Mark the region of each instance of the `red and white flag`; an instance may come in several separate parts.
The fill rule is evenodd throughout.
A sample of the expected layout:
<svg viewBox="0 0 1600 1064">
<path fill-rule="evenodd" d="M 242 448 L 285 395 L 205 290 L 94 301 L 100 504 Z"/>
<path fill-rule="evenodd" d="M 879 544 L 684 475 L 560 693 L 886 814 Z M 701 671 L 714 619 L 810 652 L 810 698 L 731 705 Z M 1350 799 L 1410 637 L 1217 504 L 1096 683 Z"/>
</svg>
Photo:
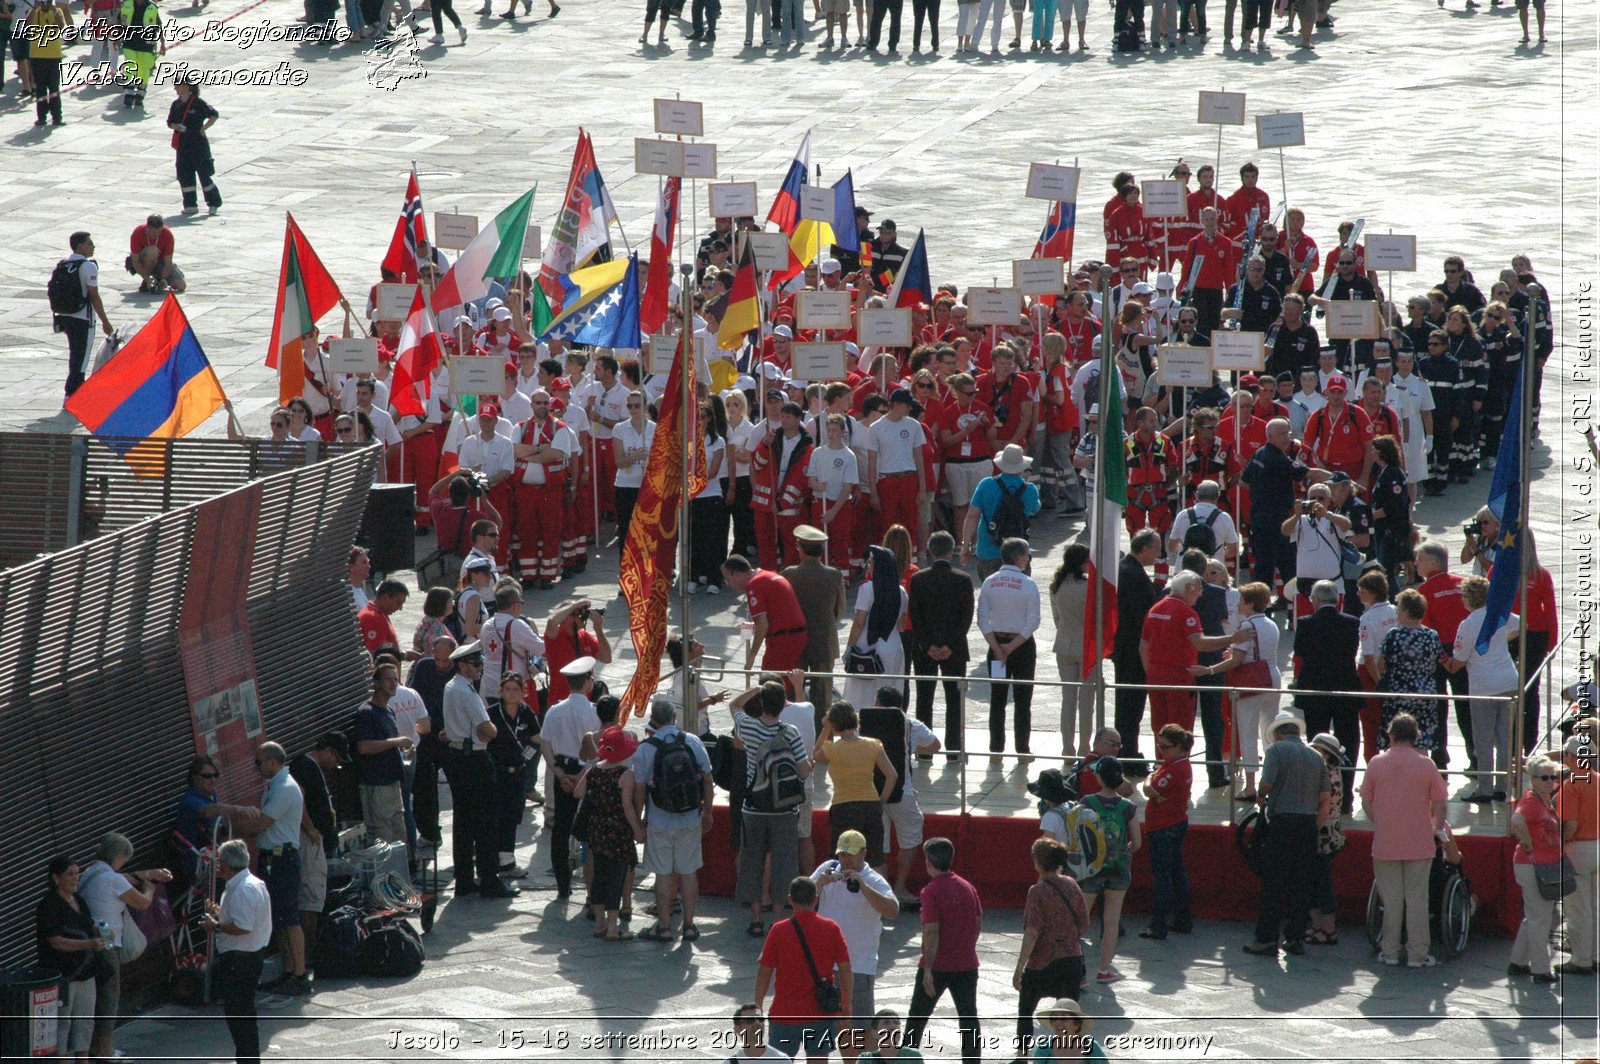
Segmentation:
<svg viewBox="0 0 1600 1064">
<path fill-rule="evenodd" d="M 418 247 L 428 239 L 418 177 L 413 167 L 409 177 L 405 201 L 398 217 L 389 248 L 381 265 L 383 269 L 398 275 L 402 283 L 416 283 L 418 279 Z"/>
<path fill-rule="evenodd" d="M 646 288 L 641 309 L 641 330 L 648 334 L 658 333 L 663 327 L 668 315 L 673 268 L 672 252 L 679 209 L 681 178 L 672 175 L 665 180 L 652 232 Z"/>
<path fill-rule="evenodd" d="M 398 415 L 425 416 L 422 399 L 429 396 L 432 376 L 442 358 L 432 313 L 427 306 L 420 287 L 416 291 L 398 342 L 397 356 L 391 383 L 391 403 Z"/>
</svg>

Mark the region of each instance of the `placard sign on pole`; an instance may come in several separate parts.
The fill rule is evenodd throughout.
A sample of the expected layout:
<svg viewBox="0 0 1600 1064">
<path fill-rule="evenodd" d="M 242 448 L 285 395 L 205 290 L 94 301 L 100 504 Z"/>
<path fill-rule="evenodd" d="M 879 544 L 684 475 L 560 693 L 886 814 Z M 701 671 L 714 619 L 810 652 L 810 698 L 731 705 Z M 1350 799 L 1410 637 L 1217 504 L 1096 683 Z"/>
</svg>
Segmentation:
<svg viewBox="0 0 1600 1064">
<path fill-rule="evenodd" d="M 441 249 L 460 250 L 468 247 L 479 231 L 477 216 L 442 212 L 434 212 L 434 244 Z"/>
<path fill-rule="evenodd" d="M 1217 330 L 1211 336 L 1211 359 L 1213 368 L 1220 372 L 1259 372 L 1265 364 L 1264 333 L 1255 331 L 1239 331 Z"/>
<path fill-rule="evenodd" d="M 1200 346 L 1162 345 L 1159 349 L 1158 383 L 1167 387 L 1208 388 L 1212 382 L 1212 349 Z"/>
<path fill-rule="evenodd" d="M 526 259 L 542 259 L 543 247 L 542 228 L 539 224 L 529 226 L 524 238 L 522 257 Z"/>
<path fill-rule="evenodd" d="M 1268 149 L 1301 146 L 1305 145 L 1305 137 L 1303 113 L 1277 113 L 1266 115 L 1257 115 L 1255 121 L 1258 149 Z"/>
<path fill-rule="evenodd" d="M 1031 163 L 1025 195 L 1030 198 L 1060 201 L 1076 202 L 1080 173 L 1079 168 L 1035 162 Z"/>
<path fill-rule="evenodd" d="M 670 372 L 678 341 L 678 333 L 662 333 L 649 335 L 650 350 L 646 371 L 651 374 L 665 374 Z"/>
<path fill-rule="evenodd" d="M 378 342 L 376 338 L 329 338 L 326 362 L 330 372 L 348 374 L 376 374 L 378 370 Z"/>
<path fill-rule="evenodd" d="M 807 342 L 794 344 L 792 348 L 792 379 L 810 382 L 828 382 L 842 380 L 846 377 L 844 346 L 842 342 Z"/>
<path fill-rule="evenodd" d="M 851 325 L 851 293 L 847 291 L 800 291 L 797 296 L 797 325 L 803 329 L 848 329 Z"/>
<path fill-rule="evenodd" d="M 754 216 L 757 212 L 757 187 L 755 182 L 726 182 L 707 185 L 709 210 L 712 217 L 727 217 Z"/>
<path fill-rule="evenodd" d="M 691 143 L 682 143 L 683 159 L 682 176 L 686 178 L 712 180 L 716 179 L 718 171 L 717 145 L 709 142 Z"/>
<path fill-rule="evenodd" d="M 1188 211 L 1187 197 L 1182 180 L 1148 180 L 1141 182 L 1141 194 L 1144 212 L 1147 217 L 1187 217 Z"/>
<path fill-rule="evenodd" d="M 1016 325 L 1021 317 L 1021 292 L 1016 288 L 971 288 L 969 292 L 969 309 L 967 321 L 971 325 Z"/>
<path fill-rule="evenodd" d="M 1023 295 L 1061 295 L 1064 285 L 1064 261 L 1059 258 L 1042 258 L 1038 259 L 1013 259 L 1013 287 Z"/>
<path fill-rule="evenodd" d="M 800 216 L 802 220 L 832 222 L 834 213 L 834 194 L 832 188 L 809 185 L 802 185 L 800 191 Z"/>
<path fill-rule="evenodd" d="M 637 173 L 660 176 L 681 176 L 684 166 L 684 154 L 683 145 L 680 141 L 635 137 L 635 167 Z"/>
<path fill-rule="evenodd" d="M 380 283 L 377 287 L 375 320 L 381 322 L 403 322 L 408 315 L 418 286 L 414 283 Z"/>
<path fill-rule="evenodd" d="M 1379 307 L 1376 302 L 1368 300 L 1331 300 L 1326 305 L 1326 334 L 1329 339 L 1375 339 L 1381 336 Z"/>
<path fill-rule="evenodd" d="M 698 137 L 703 135 L 703 103 L 695 101 L 657 98 L 653 100 L 654 108 L 654 126 L 656 133 Z"/>
<path fill-rule="evenodd" d="M 757 269 L 764 272 L 775 272 L 787 268 L 790 248 L 788 236 L 780 232 L 767 232 L 751 231 L 743 234 L 753 248 Z"/>
<path fill-rule="evenodd" d="M 504 385 L 505 360 L 501 358 L 478 356 L 457 356 L 449 359 L 449 374 L 451 395 L 497 395 Z"/>
<path fill-rule="evenodd" d="M 1198 94 L 1198 115 L 1197 122 L 1201 124 L 1232 125 L 1239 126 L 1244 125 L 1246 120 L 1246 94 L 1221 91 L 1200 90 Z"/>
<path fill-rule="evenodd" d="M 861 346 L 908 347 L 912 345 L 912 311 L 908 308 L 877 308 L 860 310 L 857 327 L 858 340 Z"/>
<path fill-rule="evenodd" d="M 1370 270 L 1416 271 L 1416 236 L 1397 234 L 1369 234 L 1365 241 L 1365 267 Z"/>
</svg>

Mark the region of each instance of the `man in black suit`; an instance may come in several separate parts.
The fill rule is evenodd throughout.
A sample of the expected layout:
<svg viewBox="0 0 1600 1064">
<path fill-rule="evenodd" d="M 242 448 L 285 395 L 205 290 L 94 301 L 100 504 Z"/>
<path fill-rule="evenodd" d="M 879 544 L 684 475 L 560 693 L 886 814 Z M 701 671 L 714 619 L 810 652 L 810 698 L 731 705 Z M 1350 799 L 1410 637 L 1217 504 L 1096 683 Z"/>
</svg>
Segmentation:
<svg viewBox="0 0 1600 1064">
<path fill-rule="evenodd" d="M 1162 553 L 1163 546 L 1160 533 L 1153 529 L 1145 529 L 1133 535 L 1129 552 L 1119 562 L 1117 596 L 1118 619 L 1112 655 L 1117 684 L 1145 684 L 1146 676 L 1139 650 L 1141 635 L 1146 615 L 1157 599 L 1154 585 L 1147 570 Z M 1146 693 L 1143 689 L 1118 688 L 1115 693 L 1115 727 L 1124 744 L 1120 755 L 1127 758 L 1140 758 L 1138 749 L 1145 711 Z"/>
<path fill-rule="evenodd" d="M 974 616 L 975 596 L 971 579 L 951 564 L 956 542 L 948 532 L 938 531 L 929 536 L 928 551 L 933 564 L 912 576 L 909 586 L 909 639 L 913 672 L 919 676 L 963 677 L 968 659 L 968 638 Z M 964 749 L 963 706 L 960 684 L 947 678 L 944 682 L 946 709 L 945 748 L 948 757 Z M 935 679 L 917 679 L 916 716 L 924 725 L 932 726 Z"/>
<path fill-rule="evenodd" d="M 1295 703 L 1305 716 L 1308 733 L 1314 735 L 1331 730 L 1347 751 L 1358 750 L 1360 698 L 1326 694 L 1333 691 L 1362 691 L 1355 665 L 1359 646 L 1359 620 L 1338 610 L 1339 587 L 1333 582 L 1318 580 L 1310 593 L 1314 612 L 1297 623 L 1295 630 L 1296 688 Z M 1353 809 L 1353 766 L 1344 768 L 1344 814 Z"/>
</svg>

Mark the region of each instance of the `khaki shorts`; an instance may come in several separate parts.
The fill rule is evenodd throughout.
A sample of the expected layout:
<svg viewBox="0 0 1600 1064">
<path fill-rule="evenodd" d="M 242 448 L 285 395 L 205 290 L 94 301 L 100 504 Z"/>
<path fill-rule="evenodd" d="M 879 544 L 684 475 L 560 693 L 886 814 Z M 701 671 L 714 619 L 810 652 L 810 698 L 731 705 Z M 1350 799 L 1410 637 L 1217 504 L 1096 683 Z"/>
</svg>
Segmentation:
<svg viewBox="0 0 1600 1064">
<path fill-rule="evenodd" d="M 699 825 L 693 827 L 672 829 L 647 829 L 642 866 L 643 870 L 659 876 L 674 874 L 686 875 L 696 873 L 702 864 L 702 834 Z"/>
<path fill-rule="evenodd" d="M 806 798 L 803 804 L 797 808 L 798 815 L 797 830 L 797 838 L 811 838 L 813 822 L 814 796 L 808 787 Z"/>
<path fill-rule="evenodd" d="M 884 849 L 889 851 L 891 839 L 889 829 L 893 827 L 893 846 L 901 851 L 919 848 L 924 840 L 924 816 L 918 805 L 915 791 L 911 790 L 899 802 L 885 803 L 884 808 L 885 825 L 883 837 Z"/>
<path fill-rule="evenodd" d="M 962 507 L 969 505 L 973 494 L 979 483 L 993 472 L 993 462 L 988 460 L 966 462 L 947 461 L 944 466 L 945 482 L 948 489 L 952 505 Z"/>
<path fill-rule="evenodd" d="M 325 852 L 320 844 L 315 843 L 302 831 L 300 842 L 301 867 L 298 898 L 300 911 L 319 914 L 323 911 L 326 899 L 327 877 L 327 864 Z"/>
<path fill-rule="evenodd" d="M 848 15 L 850 8 L 850 0 L 821 0 L 820 8 L 822 15 L 841 16 Z"/>
</svg>

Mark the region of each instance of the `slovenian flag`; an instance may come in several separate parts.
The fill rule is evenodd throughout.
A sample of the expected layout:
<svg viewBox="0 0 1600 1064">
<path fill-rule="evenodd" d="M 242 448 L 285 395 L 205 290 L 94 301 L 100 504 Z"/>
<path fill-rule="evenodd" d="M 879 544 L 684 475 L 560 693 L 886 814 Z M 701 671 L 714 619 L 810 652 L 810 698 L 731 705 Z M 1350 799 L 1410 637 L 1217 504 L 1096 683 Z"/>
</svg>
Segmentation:
<svg viewBox="0 0 1600 1064">
<path fill-rule="evenodd" d="M 932 288 L 926 248 L 924 231 L 920 229 L 917 236 L 896 276 L 888 297 L 888 305 L 892 308 L 912 307 L 920 303 L 932 304 Z"/>
<path fill-rule="evenodd" d="M 1055 201 L 1051 206 L 1031 257 L 1035 259 L 1055 258 L 1069 261 L 1072 257 L 1076 207 L 1075 202 Z"/>
<path fill-rule="evenodd" d="M 160 476 L 165 468 L 164 440 L 184 437 L 199 427 L 227 401 L 222 388 L 175 296 L 169 292 L 157 314 L 67 401 L 64 408 L 126 461 L 137 476 Z"/>
<path fill-rule="evenodd" d="M 782 232 L 792 236 L 800 222 L 800 189 L 809 183 L 810 153 L 810 132 L 808 131 L 792 161 L 768 214 L 767 221 L 776 223 Z"/>
<path fill-rule="evenodd" d="M 555 277 L 560 292 L 562 311 L 539 337 L 542 341 L 554 338 L 601 347 L 637 349 L 641 346 L 640 329 L 640 307 L 636 254 L 626 259 L 605 263 Z"/>
<path fill-rule="evenodd" d="M 435 314 L 486 298 L 489 293 L 489 281 L 497 279 L 515 279 L 521 274 L 524 245 L 536 186 L 498 214 L 490 225 L 481 230 L 441 279 L 432 292 L 431 306 Z"/>
</svg>

